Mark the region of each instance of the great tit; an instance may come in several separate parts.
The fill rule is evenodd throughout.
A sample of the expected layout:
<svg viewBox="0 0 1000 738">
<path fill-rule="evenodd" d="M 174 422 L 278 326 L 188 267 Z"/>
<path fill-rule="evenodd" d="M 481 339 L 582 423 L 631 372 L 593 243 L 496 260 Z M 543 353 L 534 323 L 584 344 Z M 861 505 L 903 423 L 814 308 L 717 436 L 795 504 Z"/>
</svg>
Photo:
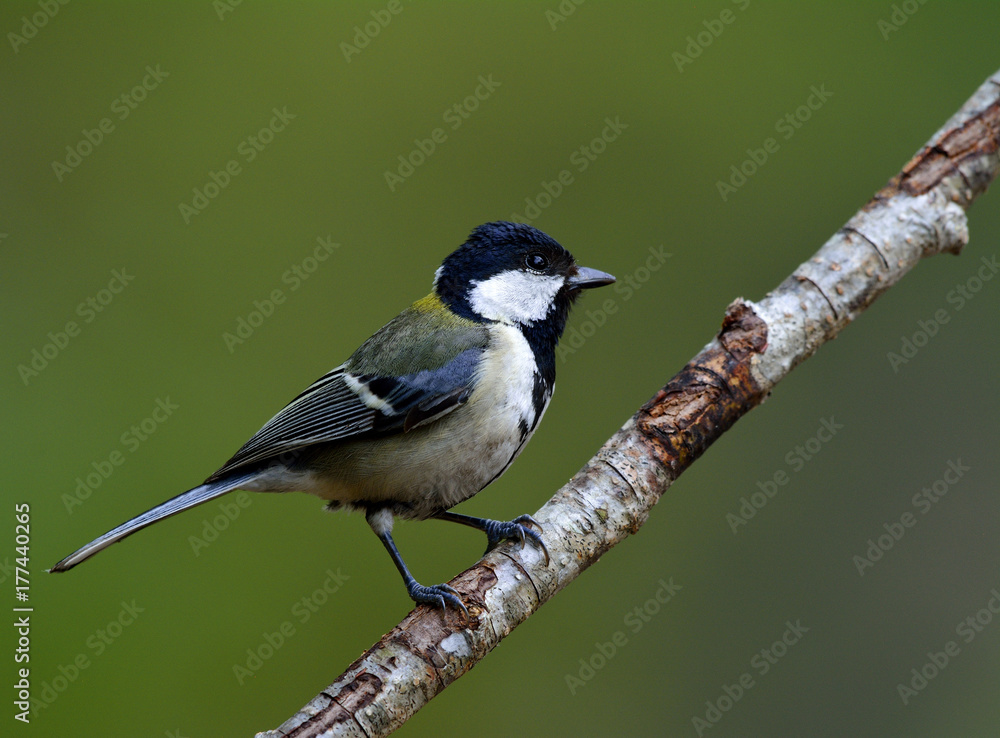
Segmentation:
<svg viewBox="0 0 1000 738">
<path fill-rule="evenodd" d="M 320 378 L 265 424 L 230 460 L 201 484 L 106 533 L 56 564 L 50 572 L 65 572 L 112 544 L 153 523 L 237 489 L 259 492 L 306 491 L 328 501 L 328 507 L 362 511 L 402 576 L 412 601 L 466 610 L 455 590 L 446 584 L 423 586 L 412 577 L 391 536 L 394 518 L 449 520 L 485 531 L 489 549 L 504 539 L 529 540 L 546 552 L 537 523 L 527 514 L 507 522 L 472 517 L 448 511 L 495 481 L 513 462 L 537 427 L 554 392 L 556 345 L 565 327 L 570 307 L 582 290 L 614 283 L 613 275 L 576 265 L 573 256 L 552 238 L 525 223 L 493 222 L 475 228 L 465 243 L 447 257 L 436 272 L 431 293 L 411 305 L 366 341 L 347 361 Z"/>
</svg>

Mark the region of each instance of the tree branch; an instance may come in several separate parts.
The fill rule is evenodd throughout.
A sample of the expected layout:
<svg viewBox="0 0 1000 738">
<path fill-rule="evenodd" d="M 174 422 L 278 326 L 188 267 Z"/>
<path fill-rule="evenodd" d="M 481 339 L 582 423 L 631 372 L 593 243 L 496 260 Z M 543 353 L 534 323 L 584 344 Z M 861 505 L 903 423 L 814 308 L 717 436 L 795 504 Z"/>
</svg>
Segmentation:
<svg viewBox="0 0 1000 738">
<path fill-rule="evenodd" d="M 943 252 L 958 254 L 969 239 L 965 210 L 988 187 L 1000 168 L 1000 72 L 994 74 L 909 163 L 809 260 L 759 303 L 737 299 L 726 311 L 721 332 L 622 427 L 578 473 L 533 516 L 542 524 L 552 563 L 548 567 L 535 547 L 502 546 L 450 582 L 467 604 L 473 621 L 467 626 L 456 612 L 418 607 L 299 712 L 276 730 L 258 734 L 258 738 L 329 736 L 383 736 L 398 728 L 428 701 L 469 670 L 517 626 L 610 549 L 643 525 L 653 506 L 673 481 L 745 413 L 759 404 L 783 377 L 836 335 L 923 258 Z"/>
</svg>

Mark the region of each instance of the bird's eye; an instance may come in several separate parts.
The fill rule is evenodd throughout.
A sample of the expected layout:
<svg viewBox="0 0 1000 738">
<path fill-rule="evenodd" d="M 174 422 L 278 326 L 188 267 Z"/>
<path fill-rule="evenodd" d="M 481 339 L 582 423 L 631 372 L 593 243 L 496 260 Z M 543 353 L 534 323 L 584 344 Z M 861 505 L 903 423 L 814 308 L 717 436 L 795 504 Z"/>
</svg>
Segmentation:
<svg viewBox="0 0 1000 738">
<path fill-rule="evenodd" d="M 549 265 L 549 260 L 545 255 L 539 252 L 530 252 L 525 259 L 525 263 L 528 268 L 537 271 L 544 271 Z"/>
</svg>

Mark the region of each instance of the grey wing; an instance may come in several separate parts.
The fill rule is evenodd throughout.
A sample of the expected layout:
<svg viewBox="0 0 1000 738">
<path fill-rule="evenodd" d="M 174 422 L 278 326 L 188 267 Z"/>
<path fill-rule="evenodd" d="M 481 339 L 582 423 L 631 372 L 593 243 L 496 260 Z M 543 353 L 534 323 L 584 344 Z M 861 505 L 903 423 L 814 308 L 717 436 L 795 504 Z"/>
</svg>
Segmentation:
<svg viewBox="0 0 1000 738">
<path fill-rule="evenodd" d="M 213 482 L 240 468 L 244 468 L 311 445 L 361 437 L 408 431 L 436 420 L 465 403 L 475 384 L 475 372 L 482 349 L 476 348 L 463 352 L 440 368 L 397 377 L 352 374 L 343 366 L 334 369 L 311 385 L 269 421 L 221 468 L 205 481 Z"/>
<path fill-rule="evenodd" d="M 417 427 L 433 422 L 466 402 L 475 384 L 476 372 L 483 352 L 483 348 L 475 347 L 461 352 L 445 365 L 433 370 L 426 370 L 397 377 L 386 377 L 375 375 L 361 375 L 356 377 L 362 393 L 371 395 L 383 410 L 376 419 L 374 430 L 384 432 L 399 431 L 408 432 Z"/>
<path fill-rule="evenodd" d="M 364 402 L 346 380 L 349 375 L 342 365 L 329 372 L 311 385 L 271 419 L 222 467 L 205 481 L 210 482 L 220 479 L 235 469 L 249 466 L 316 443 L 327 442 L 364 434 L 374 427 L 378 411 Z"/>
</svg>

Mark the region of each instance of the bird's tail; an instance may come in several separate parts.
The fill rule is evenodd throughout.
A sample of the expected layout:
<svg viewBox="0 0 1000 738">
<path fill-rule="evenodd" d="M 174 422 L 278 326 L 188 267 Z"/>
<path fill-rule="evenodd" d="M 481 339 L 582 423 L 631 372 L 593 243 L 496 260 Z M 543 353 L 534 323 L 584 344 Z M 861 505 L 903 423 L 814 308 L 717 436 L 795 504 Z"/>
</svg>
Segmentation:
<svg viewBox="0 0 1000 738">
<path fill-rule="evenodd" d="M 54 573 L 67 571 L 114 543 L 118 542 L 137 531 L 163 519 L 226 494 L 252 479 L 254 474 L 234 477 L 198 486 L 179 495 L 122 524 L 86 545 L 57 563 L 48 571 Z"/>
</svg>

